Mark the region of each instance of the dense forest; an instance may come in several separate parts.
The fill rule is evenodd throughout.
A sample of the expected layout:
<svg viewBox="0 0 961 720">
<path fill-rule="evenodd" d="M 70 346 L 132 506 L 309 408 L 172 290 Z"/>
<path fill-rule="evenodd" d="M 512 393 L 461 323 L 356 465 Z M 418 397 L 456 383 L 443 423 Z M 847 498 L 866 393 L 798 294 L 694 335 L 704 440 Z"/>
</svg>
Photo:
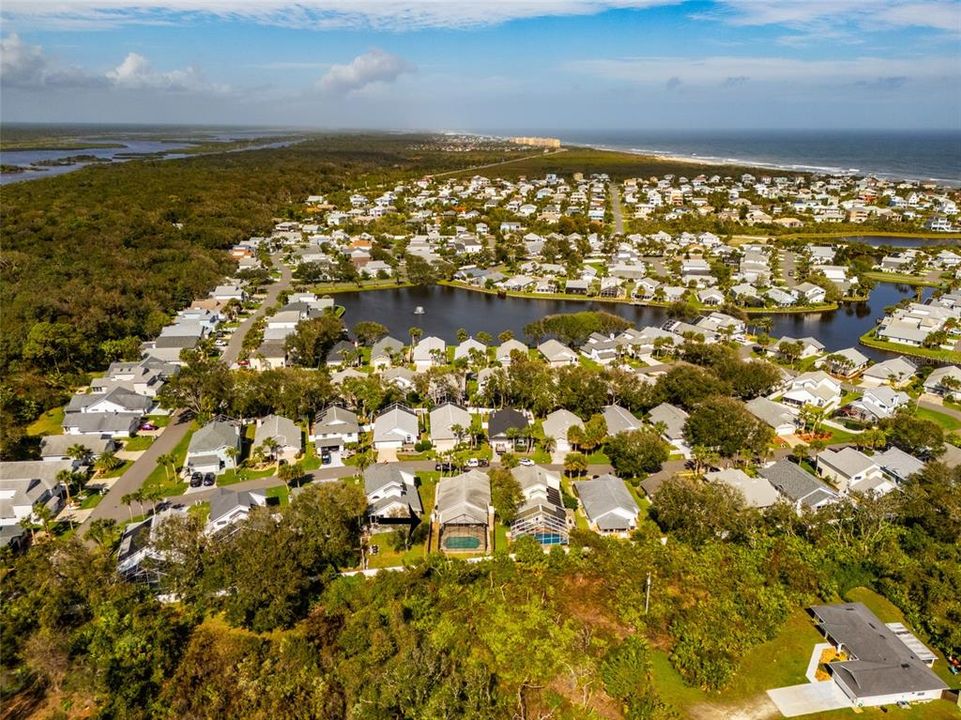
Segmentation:
<svg viewBox="0 0 961 720">
<path fill-rule="evenodd" d="M 6 186 L 3 191 L 3 245 L 0 260 L 0 402 L 2 457 L 23 456 L 24 426 L 44 410 L 64 401 L 69 389 L 83 382 L 85 374 L 135 347 L 137 340 L 155 336 L 173 313 L 207 292 L 233 267 L 224 251 L 239 240 L 270 231 L 274 217 L 284 217 L 312 193 L 384 184 L 403 177 L 460 168 L 502 157 L 490 152 L 447 153 L 432 149 L 429 136 L 335 135 L 313 136 L 291 147 L 219 154 L 180 160 L 142 160 L 102 167 L 90 167 L 66 175 Z"/>
<path fill-rule="evenodd" d="M 583 530 L 572 531 L 569 554 L 557 548 L 547 555 L 528 537 L 514 544 L 515 561 L 500 553 L 482 565 L 431 556 L 402 573 L 384 572 L 371 579 L 337 576 L 336 570 L 355 564 L 364 499 L 360 486 L 349 482 L 309 486 L 287 507 L 258 510 L 228 539 L 210 540 L 194 514 L 165 523 L 157 545 L 178 561 L 162 566 L 158 588 L 124 582 L 115 574 L 111 550 L 117 534 L 102 524 L 92 529 L 92 550 L 75 538 L 48 541 L 6 565 L 1 601 L 3 703 L 12 717 L 197 718 L 421 718 L 666 719 L 686 716 L 677 706 L 697 687 L 707 701 L 723 700 L 765 642 L 792 643 L 784 627 L 808 602 L 836 600 L 857 586 L 870 585 L 904 608 L 909 621 L 944 652 L 961 650 L 961 474 L 935 462 L 897 494 L 799 517 L 786 505 L 759 514 L 723 486 L 673 479 L 659 493 L 654 518 L 644 520 L 631 542 L 601 538 Z M 770 645 L 756 682 L 772 683 L 770 662 L 787 661 L 788 649 Z M 791 677 L 802 677 L 812 640 L 791 657 Z M 159 602 L 156 590 L 179 597 L 180 602 Z M 646 604 L 647 576 L 654 587 Z"/>
</svg>

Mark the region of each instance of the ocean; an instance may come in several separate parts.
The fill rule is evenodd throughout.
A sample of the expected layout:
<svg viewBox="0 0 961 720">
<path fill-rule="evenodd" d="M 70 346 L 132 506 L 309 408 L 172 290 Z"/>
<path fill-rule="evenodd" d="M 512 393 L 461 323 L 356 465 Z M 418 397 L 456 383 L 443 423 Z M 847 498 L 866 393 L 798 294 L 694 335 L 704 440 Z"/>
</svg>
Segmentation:
<svg viewBox="0 0 961 720">
<path fill-rule="evenodd" d="M 746 164 L 777 169 L 845 173 L 917 180 L 933 180 L 942 184 L 961 185 L 961 129 L 941 131 L 837 131 L 778 130 L 698 131 L 526 131 L 518 134 L 532 134 L 556 137 L 569 144 L 577 144 L 717 162 Z"/>
</svg>

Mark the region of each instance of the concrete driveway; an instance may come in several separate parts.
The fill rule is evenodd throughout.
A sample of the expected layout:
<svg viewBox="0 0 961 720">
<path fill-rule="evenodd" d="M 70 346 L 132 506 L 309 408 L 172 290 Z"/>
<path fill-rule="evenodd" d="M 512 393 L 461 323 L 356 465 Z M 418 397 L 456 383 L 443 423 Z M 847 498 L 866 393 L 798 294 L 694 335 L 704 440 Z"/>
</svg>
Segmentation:
<svg viewBox="0 0 961 720">
<path fill-rule="evenodd" d="M 852 707 L 851 702 L 833 681 L 819 682 L 767 690 L 767 694 L 784 717 L 795 717 L 808 714 L 829 711 Z"/>
</svg>

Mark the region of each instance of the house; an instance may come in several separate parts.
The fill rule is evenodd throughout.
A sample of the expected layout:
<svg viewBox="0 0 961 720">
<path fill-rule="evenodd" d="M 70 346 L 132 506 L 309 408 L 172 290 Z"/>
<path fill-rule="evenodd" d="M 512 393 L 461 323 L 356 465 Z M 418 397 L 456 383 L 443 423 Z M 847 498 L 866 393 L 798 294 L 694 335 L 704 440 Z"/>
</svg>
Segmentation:
<svg viewBox="0 0 961 720">
<path fill-rule="evenodd" d="M 485 359 L 487 352 L 487 346 L 473 338 L 469 338 L 464 341 L 455 347 L 454 352 L 454 360 L 465 359 L 471 359 L 472 354 L 476 353 Z"/>
<path fill-rule="evenodd" d="M 395 405 L 375 418 L 374 427 L 373 445 L 376 450 L 391 449 L 399 449 L 406 445 L 414 443 L 418 440 L 419 432 L 419 425 L 417 415 L 407 407 L 400 405 Z"/>
<path fill-rule="evenodd" d="M 126 438 L 134 436 L 139 426 L 142 417 L 141 413 L 91 413 L 69 412 L 64 415 L 62 426 L 65 434 L 72 435 L 86 435 L 104 438 Z"/>
<path fill-rule="evenodd" d="M 511 363 L 511 357 L 512 353 L 517 352 L 521 353 L 523 357 L 527 358 L 528 352 L 528 347 L 523 343 L 513 338 L 506 341 L 496 348 L 495 353 L 495 359 L 504 366 L 509 366 Z"/>
<path fill-rule="evenodd" d="M 608 405 L 603 408 L 602 415 L 605 421 L 607 428 L 607 435 L 612 436 L 624 432 L 636 430 L 641 427 L 641 423 L 629 410 L 617 405 Z"/>
<path fill-rule="evenodd" d="M 840 402 L 842 395 L 842 389 L 839 382 L 823 371 L 819 370 L 803 373 L 788 381 L 786 389 L 781 398 L 782 402 L 799 408 L 805 405 L 812 405 L 818 408 L 829 409 L 836 407 Z"/>
<path fill-rule="evenodd" d="M 847 348 L 842 350 L 836 351 L 828 355 L 820 361 L 820 366 L 825 367 L 834 375 L 844 378 L 850 378 L 856 375 L 865 369 L 869 363 L 869 359 L 864 355 L 854 348 Z"/>
<path fill-rule="evenodd" d="M 776 435 L 780 437 L 785 437 L 795 434 L 797 427 L 797 417 L 794 411 L 782 404 L 763 397 L 757 397 L 746 403 L 746 408 L 750 413 L 773 429 Z"/>
<path fill-rule="evenodd" d="M 894 484 L 884 476 L 881 467 L 872 459 L 849 446 L 838 451 L 827 449 L 817 455 L 817 471 L 823 477 L 833 482 L 844 495 L 853 492 L 878 495 L 882 495 L 894 489 Z"/>
<path fill-rule="evenodd" d="M 339 406 L 333 405 L 320 412 L 316 417 L 312 428 L 310 438 L 319 452 L 327 451 L 333 453 L 340 453 L 347 444 L 357 443 L 359 439 L 360 427 L 356 413 Z"/>
<path fill-rule="evenodd" d="M 575 351 L 554 339 L 548 339 L 536 347 L 539 353 L 543 356 L 549 366 L 554 367 L 560 367 L 577 364 L 578 360 L 578 356 Z"/>
<path fill-rule="evenodd" d="M 43 505 L 55 514 L 61 510 L 66 494 L 63 484 L 56 478 L 61 471 L 73 471 L 73 460 L 64 460 L 16 461 L 0 462 L 0 527 L 16 526 L 25 518 L 34 518 L 34 509 L 37 504 Z"/>
<path fill-rule="evenodd" d="M 793 359 L 786 346 L 793 346 L 797 347 L 799 353 L 796 359 L 801 360 L 819 355 L 825 351 L 825 346 L 819 341 L 812 337 L 806 337 L 797 339 L 789 337 L 782 337 L 778 343 L 776 353 L 783 359 Z"/>
<path fill-rule="evenodd" d="M 165 523 L 185 515 L 187 509 L 175 508 L 168 508 L 152 515 L 145 520 L 127 525 L 122 535 L 117 554 L 117 571 L 125 579 L 135 581 L 157 581 L 160 569 L 156 566 L 166 560 L 165 554 L 154 546 Z"/>
<path fill-rule="evenodd" d="M 520 487 L 523 499 L 516 511 L 515 517 L 510 526 L 511 538 L 516 539 L 525 535 L 533 537 L 543 546 L 563 545 L 568 543 L 568 527 L 566 511 L 563 504 L 559 474 L 538 466 L 517 466 L 510 471 Z"/>
<path fill-rule="evenodd" d="M 278 445 L 277 450 L 270 453 L 274 458 L 288 462 L 292 462 L 303 453 L 303 442 L 301 428 L 292 421 L 281 416 L 270 415 L 257 421 L 253 445 L 260 448 L 272 440 Z"/>
<path fill-rule="evenodd" d="M 815 511 L 838 501 L 839 497 L 835 491 L 796 464 L 786 459 L 782 459 L 770 465 L 759 469 L 759 474 L 769 482 L 781 495 L 784 499 L 793 505 L 799 514 L 805 509 Z"/>
<path fill-rule="evenodd" d="M 487 552 L 491 547 L 490 532 L 493 522 L 490 481 L 486 474 L 477 470 L 471 470 L 456 476 L 440 479 L 437 485 L 435 505 L 432 515 L 432 537 L 437 537 L 438 547 L 445 552 Z"/>
<path fill-rule="evenodd" d="M 431 441 L 437 451 L 442 452 L 453 450 L 457 444 L 469 436 L 471 425 L 471 416 L 466 410 L 451 403 L 447 403 L 430 411 L 429 417 Z"/>
<path fill-rule="evenodd" d="M 931 372 L 925 380 L 923 385 L 926 392 L 943 396 L 947 396 L 957 394 L 961 394 L 961 369 L 953 365 L 937 368 Z"/>
<path fill-rule="evenodd" d="M 559 409 L 546 416 L 542 423 L 542 427 L 545 438 L 552 438 L 555 443 L 555 452 L 559 454 L 565 454 L 570 452 L 572 448 L 568 440 L 568 433 L 571 427 L 578 427 L 583 428 L 584 423 L 577 415 L 565 409 Z"/>
<path fill-rule="evenodd" d="M 526 415 L 519 411 L 511 408 L 504 408 L 491 413 L 488 422 L 488 433 L 490 444 L 496 452 L 501 453 L 514 450 L 518 434 L 526 431 L 529 426 L 529 421 Z"/>
<path fill-rule="evenodd" d="M 430 368 L 436 365 L 443 365 L 447 363 L 446 350 L 446 343 L 440 338 L 431 336 L 420 340 L 413 349 L 413 362 L 418 371 L 422 371 Z"/>
<path fill-rule="evenodd" d="M 739 492 L 743 497 L 747 507 L 761 509 L 769 507 L 775 504 L 779 497 L 778 493 L 768 480 L 762 476 L 754 477 L 747 475 L 744 471 L 734 468 L 726 468 L 722 470 L 707 472 L 704 477 L 710 482 L 723 484 Z"/>
<path fill-rule="evenodd" d="M 137 393 L 124 387 L 114 387 L 104 394 L 75 394 L 66 407 L 66 412 L 99 413 L 136 413 L 142 416 L 149 413 L 156 402 L 151 398 Z"/>
<path fill-rule="evenodd" d="M 220 474 L 224 469 L 234 468 L 241 449 L 240 429 L 236 424 L 220 421 L 213 421 L 196 431 L 190 439 L 184 465 L 185 471 Z"/>
<path fill-rule="evenodd" d="M 917 372 L 917 367 L 911 362 L 902 356 L 898 356 L 873 365 L 862 374 L 862 384 L 868 386 L 877 386 L 888 384 L 894 387 L 899 387 L 909 382 Z"/>
<path fill-rule="evenodd" d="M 937 657 L 899 623 L 885 624 L 861 602 L 812 606 L 810 610 L 819 630 L 838 653 L 835 659 L 827 663 L 827 670 L 833 680 L 855 707 L 890 705 L 900 702 L 917 702 L 939 699 L 948 686 L 930 668 Z"/>
<path fill-rule="evenodd" d="M 686 457 L 690 457 L 690 450 L 687 446 L 684 436 L 684 426 L 689 415 L 684 410 L 668 403 L 663 403 L 651 409 L 648 415 L 648 421 L 656 427 L 661 426 L 661 434 L 673 447 L 677 451 Z"/>
<path fill-rule="evenodd" d="M 265 339 L 254 354 L 250 359 L 250 367 L 257 370 L 264 370 L 282 368 L 287 366 L 287 353 L 285 340 L 281 339 Z"/>
<path fill-rule="evenodd" d="M 637 528 L 637 518 L 640 511 L 639 507 L 622 479 L 608 474 L 595 479 L 574 483 L 574 489 L 587 516 L 591 529 L 595 532 L 602 534 L 623 536 Z"/>
<path fill-rule="evenodd" d="M 743 337 L 746 330 L 746 323 L 743 321 L 726 314 L 718 312 L 712 312 L 706 316 L 701 318 L 695 325 L 699 328 L 708 332 L 738 338 Z"/>
<path fill-rule="evenodd" d="M 866 390 L 861 398 L 857 399 L 844 409 L 847 413 L 866 421 L 874 422 L 892 417 L 897 411 L 909 404 L 910 400 L 909 396 L 903 391 L 897 391 L 889 387 L 879 387 Z"/>
<path fill-rule="evenodd" d="M 402 357 L 405 344 L 389 335 L 375 342 L 371 348 L 370 361 L 371 366 L 375 368 L 382 368 L 389 367 Z"/>
<path fill-rule="evenodd" d="M 253 507 L 264 507 L 267 503 L 266 495 L 259 491 L 237 491 L 226 488 L 218 488 L 209 498 L 210 509 L 204 531 L 209 536 L 219 534 L 229 528 L 232 529 L 247 518 Z"/>
<path fill-rule="evenodd" d="M 117 444 L 113 439 L 90 435 L 53 435 L 42 437 L 40 449 L 42 461 L 57 461 L 72 460 L 69 454 L 70 448 L 76 445 L 83 447 L 90 453 L 91 458 L 95 458 L 106 452 L 116 451 Z"/>
<path fill-rule="evenodd" d="M 826 299 L 826 293 L 825 289 L 815 284 L 808 282 L 804 282 L 797 285 L 793 288 L 804 300 L 806 304 L 813 305 L 823 304 Z"/>
<path fill-rule="evenodd" d="M 415 524 L 423 513 L 423 508 L 414 473 L 401 469 L 398 465 L 381 463 L 372 465 L 364 470 L 364 485 L 368 503 L 367 518 L 372 528 L 383 529 L 405 525 L 409 526 Z"/>
<path fill-rule="evenodd" d="M 898 484 L 902 483 L 912 476 L 922 471 L 925 465 L 922 461 L 896 447 L 892 447 L 883 452 L 875 454 L 872 459 L 876 464 L 880 466 L 884 474 Z"/>
</svg>

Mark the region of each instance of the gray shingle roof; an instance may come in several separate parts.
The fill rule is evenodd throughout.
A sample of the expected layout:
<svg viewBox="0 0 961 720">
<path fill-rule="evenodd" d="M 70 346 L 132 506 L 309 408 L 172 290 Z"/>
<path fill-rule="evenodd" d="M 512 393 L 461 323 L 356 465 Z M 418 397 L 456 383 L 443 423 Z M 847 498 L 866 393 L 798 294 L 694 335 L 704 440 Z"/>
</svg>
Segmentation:
<svg viewBox="0 0 961 720">
<path fill-rule="evenodd" d="M 782 459 L 774 464 L 759 470 L 759 474 L 766 479 L 783 495 L 790 500 L 812 508 L 825 501 L 837 497 L 836 493 L 826 485 L 794 463 L 786 459 Z"/>
<path fill-rule="evenodd" d="M 603 530 L 627 530 L 635 525 L 627 517 L 636 519 L 640 509 L 622 479 L 609 475 L 605 475 L 596 479 L 573 483 L 577 494 L 590 521 Z"/>
</svg>

